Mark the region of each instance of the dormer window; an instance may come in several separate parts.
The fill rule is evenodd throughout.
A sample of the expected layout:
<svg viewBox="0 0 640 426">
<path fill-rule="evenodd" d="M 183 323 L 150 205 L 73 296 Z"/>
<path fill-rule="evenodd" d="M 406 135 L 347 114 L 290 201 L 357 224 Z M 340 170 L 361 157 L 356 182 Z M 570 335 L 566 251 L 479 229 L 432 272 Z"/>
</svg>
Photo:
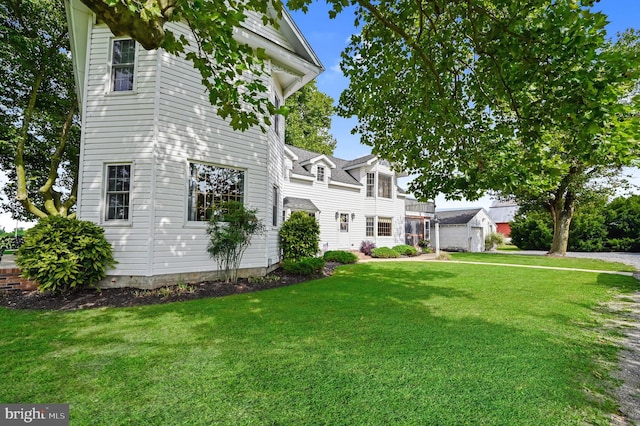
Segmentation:
<svg viewBox="0 0 640 426">
<path fill-rule="evenodd" d="M 316 177 L 316 181 L 319 182 L 324 182 L 325 180 L 325 167 L 319 166 L 317 168 Z"/>
<path fill-rule="evenodd" d="M 111 90 L 115 92 L 133 91 L 135 55 L 135 41 L 131 39 L 120 39 L 113 41 L 111 68 Z"/>
</svg>

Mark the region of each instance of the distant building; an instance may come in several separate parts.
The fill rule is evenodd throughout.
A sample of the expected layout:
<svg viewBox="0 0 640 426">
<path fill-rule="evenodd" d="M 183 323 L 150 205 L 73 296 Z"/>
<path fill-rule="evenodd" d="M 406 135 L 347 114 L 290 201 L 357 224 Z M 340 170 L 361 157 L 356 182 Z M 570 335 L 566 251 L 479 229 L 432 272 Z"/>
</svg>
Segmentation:
<svg viewBox="0 0 640 426">
<path fill-rule="evenodd" d="M 489 216 L 487 212 L 484 208 L 472 208 L 468 209 L 444 210 L 436 210 L 436 217 L 439 223 L 439 242 L 441 250 L 455 251 L 481 252 L 485 250 L 484 245 L 485 238 L 491 233 L 496 231 L 496 224 Z M 432 229 L 432 235 L 436 231 Z"/>
<path fill-rule="evenodd" d="M 516 213 L 517 213 L 519 206 L 512 200 L 495 200 L 489 210 L 489 215 L 496 224 L 497 228 L 497 232 L 509 238 L 511 230 L 510 224 L 513 220 Z"/>
</svg>

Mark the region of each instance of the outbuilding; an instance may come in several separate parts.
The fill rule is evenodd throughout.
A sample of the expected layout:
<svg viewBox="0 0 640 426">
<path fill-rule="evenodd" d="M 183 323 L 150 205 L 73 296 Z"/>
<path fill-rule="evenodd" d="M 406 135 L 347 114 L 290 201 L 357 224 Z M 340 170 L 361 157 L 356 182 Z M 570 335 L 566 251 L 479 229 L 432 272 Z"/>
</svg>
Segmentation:
<svg viewBox="0 0 640 426">
<path fill-rule="evenodd" d="M 486 237 L 497 229 L 495 222 L 489 216 L 487 211 L 483 208 L 472 208 L 470 209 L 442 210 L 436 210 L 436 219 L 439 224 L 439 242 L 441 250 L 453 251 L 481 252 L 485 250 L 484 243 Z M 432 221 L 432 235 L 435 235 L 435 221 Z"/>
</svg>

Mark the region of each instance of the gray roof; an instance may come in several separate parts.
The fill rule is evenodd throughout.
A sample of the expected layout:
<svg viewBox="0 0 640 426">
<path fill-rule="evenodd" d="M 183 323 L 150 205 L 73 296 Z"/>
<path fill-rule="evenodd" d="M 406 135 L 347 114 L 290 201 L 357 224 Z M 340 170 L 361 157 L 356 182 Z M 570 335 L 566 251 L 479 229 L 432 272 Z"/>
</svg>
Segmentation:
<svg viewBox="0 0 640 426">
<path fill-rule="evenodd" d="M 315 212 L 319 211 L 319 210 L 310 199 L 306 199 L 291 197 L 285 197 L 283 201 L 284 207 L 290 209 L 294 211 L 300 211 Z"/>
<path fill-rule="evenodd" d="M 359 181 L 355 179 L 352 175 L 343 169 L 350 162 L 327 154 L 326 157 L 336 164 L 336 168 L 331 170 L 331 181 L 333 181 L 355 185 L 362 186 Z M 324 154 L 322 154 L 310 151 L 287 144 L 287 148 L 291 150 L 298 158 L 298 160 L 293 162 L 293 172 L 299 174 L 311 176 L 310 172 L 299 164 L 308 160 Z"/>
<path fill-rule="evenodd" d="M 466 224 L 470 221 L 483 209 L 481 208 L 475 208 L 471 209 L 447 210 L 442 211 L 438 210 L 436 212 L 436 216 L 439 220 L 440 224 L 447 225 L 459 225 Z"/>
<path fill-rule="evenodd" d="M 491 219 L 496 223 L 508 223 L 512 221 L 519 208 L 519 206 L 512 202 L 508 203 L 503 203 L 499 204 L 495 203 L 491 206 L 488 213 Z"/>
<path fill-rule="evenodd" d="M 351 175 L 350 170 L 361 166 L 365 166 L 369 160 L 377 158 L 375 155 L 371 154 L 363 156 L 353 160 L 346 160 L 330 155 L 323 154 L 311 151 L 290 145 L 285 146 L 294 153 L 298 157 L 297 161 L 293 161 L 293 173 L 305 176 L 313 176 L 308 169 L 300 164 L 314 158 L 324 155 L 332 162 L 336 165 L 336 169 L 331 169 L 331 181 L 349 184 L 359 186 L 363 186 L 360 182 Z M 407 194 L 403 189 L 396 185 L 399 194 Z"/>
</svg>

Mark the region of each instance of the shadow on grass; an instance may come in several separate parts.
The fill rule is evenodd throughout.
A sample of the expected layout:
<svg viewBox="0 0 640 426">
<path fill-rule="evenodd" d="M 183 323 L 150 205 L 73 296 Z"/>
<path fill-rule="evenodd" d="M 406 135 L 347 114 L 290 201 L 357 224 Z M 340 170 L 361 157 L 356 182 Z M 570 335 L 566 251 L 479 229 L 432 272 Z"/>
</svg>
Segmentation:
<svg viewBox="0 0 640 426">
<path fill-rule="evenodd" d="M 547 324 L 525 328 L 471 316 L 456 317 L 440 310 L 451 304 L 476 304 L 476 292 L 450 284 L 459 277 L 458 268 L 430 267 L 420 268 L 389 263 L 341 267 L 333 277 L 288 287 L 230 297 L 124 309 L 101 309 L 60 313 L 0 311 L 5 327 L 1 349 L 4 361 L 0 373 L 9 385 L 0 390 L 0 400 L 18 402 L 53 400 L 71 403 L 71 413 L 78 424 L 92 423 L 197 424 L 468 424 L 586 424 L 612 408 L 604 398 L 584 398 L 585 378 L 601 368 L 593 362 L 598 350 L 566 313 L 557 313 L 554 319 L 565 328 L 549 330 Z M 612 280 L 603 273 L 604 287 L 629 286 L 624 280 Z"/>
</svg>

